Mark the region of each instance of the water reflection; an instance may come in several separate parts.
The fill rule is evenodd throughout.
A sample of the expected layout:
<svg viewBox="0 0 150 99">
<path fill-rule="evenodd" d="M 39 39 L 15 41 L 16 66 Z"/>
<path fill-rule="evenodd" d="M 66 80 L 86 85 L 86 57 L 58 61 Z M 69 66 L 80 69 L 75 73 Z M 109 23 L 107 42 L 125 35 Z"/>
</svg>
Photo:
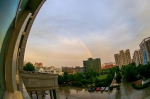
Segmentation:
<svg viewBox="0 0 150 99">
<path fill-rule="evenodd" d="M 111 91 L 110 90 L 108 91 L 98 91 L 88 92 L 88 88 L 80 88 L 67 86 L 65 87 L 59 87 L 59 95 L 60 99 L 66 99 L 66 96 L 69 99 L 142 99 L 147 96 L 150 95 L 150 87 L 148 88 L 146 88 L 146 90 L 149 92 L 145 93 L 145 89 L 144 89 L 142 90 L 136 90 L 132 88 L 131 84 L 127 83 L 128 84 L 124 83 L 121 86 L 120 90 L 119 92 L 116 88 Z"/>
<path fill-rule="evenodd" d="M 65 86 L 67 87 L 59 87 L 60 97 L 62 99 L 66 99 L 61 97 L 71 97 L 68 99 L 86 99 L 84 98 L 89 99 L 99 99 L 102 98 L 100 99 L 107 98 L 108 98 L 109 94 L 113 93 L 115 97 L 115 91 L 98 91 L 88 92 L 88 89 L 87 88 L 83 88 L 73 87 Z"/>
<path fill-rule="evenodd" d="M 67 89 L 63 90 L 65 93 L 70 93 L 70 89 L 66 88 Z"/>
<path fill-rule="evenodd" d="M 71 87 L 70 86 L 62 87 L 59 88 L 59 93 L 60 99 L 66 99 L 67 96 L 68 98 L 69 99 L 143 99 L 149 95 L 150 95 L 150 87 L 149 87 L 145 89 L 138 90 L 134 89 L 133 88 L 131 85 L 132 84 L 128 82 L 127 83 L 124 79 L 123 82 L 122 82 L 120 87 L 120 91 L 119 91 L 115 88 L 114 90 L 110 91 L 111 90 L 107 91 L 100 91 L 88 92 L 88 88 Z M 147 93 L 144 91 L 147 90 Z M 149 99 L 150 99 L 150 98 L 146 98 Z"/>
<path fill-rule="evenodd" d="M 116 99 L 121 99 L 121 92 L 119 91 L 117 93 L 116 91 L 115 97 L 116 95 Z"/>
<path fill-rule="evenodd" d="M 65 93 L 70 94 L 70 91 L 72 93 L 76 93 L 80 92 L 84 90 L 84 91 L 89 91 L 87 89 L 85 90 L 83 88 L 71 87 L 65 86 L 67 87 L 59 87 L 59 91 Z"/>
</svg>

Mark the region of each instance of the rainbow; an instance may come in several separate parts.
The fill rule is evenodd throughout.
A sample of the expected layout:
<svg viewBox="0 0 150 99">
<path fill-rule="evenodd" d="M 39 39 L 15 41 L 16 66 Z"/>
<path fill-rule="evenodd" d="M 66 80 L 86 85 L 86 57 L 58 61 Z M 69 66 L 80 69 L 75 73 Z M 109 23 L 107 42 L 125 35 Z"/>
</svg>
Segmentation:
<svg viewBox="0 0 150 99">
<path fill-rule="evenodd" d="M 93 55 L 92 54 L 86 45 L 78 38 L 77 39 L 84 47 L 90 56 L 92 59 L 93 57 Z"/>
<path fill-rule="evenodd" d="M 93 56 L 88 48 L 79 38 L 74 35 L 73 34 L 72 32 L 71 35 L 77 39 L 84 47 L 90 56 L 92 59 L 93 57 Z M 64 29 L 62 30 L 66 31 L 66 33 L 68 32 Z M 68 33 L 70 34 L 69 31 Z"/>
</svg>

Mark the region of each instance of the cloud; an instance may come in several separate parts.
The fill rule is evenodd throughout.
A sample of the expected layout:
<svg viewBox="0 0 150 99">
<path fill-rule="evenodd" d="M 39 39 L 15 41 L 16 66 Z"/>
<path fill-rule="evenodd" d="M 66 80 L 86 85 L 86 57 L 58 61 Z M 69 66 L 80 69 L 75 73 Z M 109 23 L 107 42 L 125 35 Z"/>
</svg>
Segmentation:
<svg viewBox="0 0 150 99">
<path fill-rule="evenodd" d="M 141 41 L 145 38 L 149 36 L 150 18 L 150 5 L 149 7 L 150 1 L 148 0 L 121 0 L 117 1 L 113 0 L 93 0 L 95 1 L 87 0 L 62 0 L 64 1 L 58 0 L 48 0 L 44 4 L 37 17 L 31 30 L 31 34 L 30 34 L 27 46 L 26 54 L 25 58 L 34 62 L 41 61 L 45 63 L 43 64 L 50 65 L 52 64 L 58 67 L 65 65 L 69 66 L 76 65 L 82 65 L 82 61 L 86 59 L 90 56 L 83 44 L 85 45 L 95 58 L 100 57 L 103 63 L 105 62 L 114 61 L 113 55 L 121 50 L 130 49 L 132 55 L 134 50 L 139 49 L 139 45 Z"/>
</svg>

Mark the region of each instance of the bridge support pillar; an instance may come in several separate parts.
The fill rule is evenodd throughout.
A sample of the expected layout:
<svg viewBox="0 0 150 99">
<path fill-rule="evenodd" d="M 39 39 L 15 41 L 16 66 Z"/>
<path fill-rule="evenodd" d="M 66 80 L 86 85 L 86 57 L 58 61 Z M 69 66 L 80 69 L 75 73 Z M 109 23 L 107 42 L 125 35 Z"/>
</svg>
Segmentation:
<svg viewBox="0 0 150 99">
<path fill-rule="evenodd" d="M 42 92 L 41 91 L 37 91 L 37 93 L 38 99 L 42 99 Z"/>
<path fill-rule="evenodd" d="M 51 99 L 55 99 L 53 98 L 53 94 L 52 90 L 49 90 Z"/>
<path fill-rule="evenodd" d="M 56 99 L 59 99 L 59 93 L 58 95 L 59 91 L 58 88 L 57 90 L 56 88 Z"/>
</svg>

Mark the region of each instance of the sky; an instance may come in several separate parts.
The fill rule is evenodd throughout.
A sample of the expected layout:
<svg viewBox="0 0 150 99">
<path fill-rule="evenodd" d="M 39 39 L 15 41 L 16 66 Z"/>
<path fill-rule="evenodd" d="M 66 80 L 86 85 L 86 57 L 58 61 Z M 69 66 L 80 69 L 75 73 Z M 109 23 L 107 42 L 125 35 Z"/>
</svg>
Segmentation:
<svg viewBox="0 0 150 99">
<path fill-rule="evenodd" d="M 91 57 L 94 58 L 100 58 L 102 63 L 111 62 L 115 62 L 114 58 L 114 54 L 119 53 L 120 50 L 130 49 L 131 57 L 132 57 L 134 51 L 139 49 L 139 45 L 143 39 L 150 36 L 150 0 L 46 0 L 46 1 L 39 12 L 35 20 L 30 33 L 27 43 L 25 55 L 25 61 L 34 63 L 37 62 L 42 62 L 44 66 L 53 66 L 57 67 L 68 66 L 83 66 L 83 60 L 86 60 Z"/>
</svg>

